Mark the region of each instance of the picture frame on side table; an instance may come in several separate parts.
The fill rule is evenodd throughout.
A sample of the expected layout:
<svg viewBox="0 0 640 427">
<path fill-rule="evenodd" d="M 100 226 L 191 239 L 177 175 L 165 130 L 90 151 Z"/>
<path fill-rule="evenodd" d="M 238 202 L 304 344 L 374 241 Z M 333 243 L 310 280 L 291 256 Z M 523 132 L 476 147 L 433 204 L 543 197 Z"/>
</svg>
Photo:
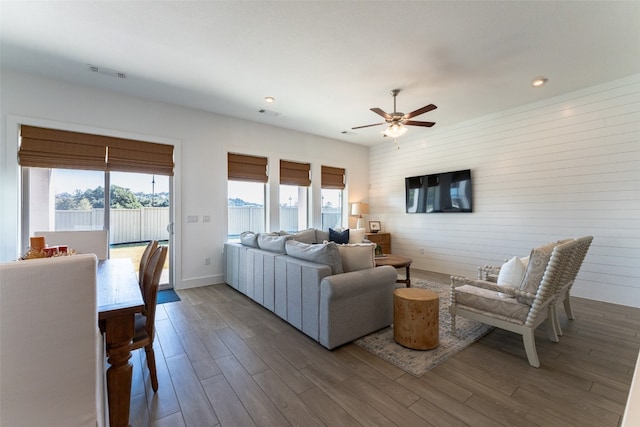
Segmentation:
<svg viewBox="0 0 640 427">
<path fill-rule="evenodd" d="M 381 231 L 381 222 L 379 221 L 369 221 L 369 227 L 371 232 L 374 233 Z"/>
</svg>

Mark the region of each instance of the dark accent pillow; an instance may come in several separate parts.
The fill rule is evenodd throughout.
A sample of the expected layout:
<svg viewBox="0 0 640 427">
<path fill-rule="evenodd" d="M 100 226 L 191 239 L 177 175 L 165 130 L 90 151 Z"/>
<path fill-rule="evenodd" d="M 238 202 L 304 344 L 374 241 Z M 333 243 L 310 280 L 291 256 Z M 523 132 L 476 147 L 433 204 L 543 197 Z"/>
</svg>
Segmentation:
<svg viewBox="0 0 640 427">
<path fill-rule="evenodd" d="M 344 231 L 337 231 L 330 228 L 329 229 L 329 241 L 333 241 L 337 244 L 348 244 L 349 242 L 349 229 L 345 229 Z"/>
</svg>

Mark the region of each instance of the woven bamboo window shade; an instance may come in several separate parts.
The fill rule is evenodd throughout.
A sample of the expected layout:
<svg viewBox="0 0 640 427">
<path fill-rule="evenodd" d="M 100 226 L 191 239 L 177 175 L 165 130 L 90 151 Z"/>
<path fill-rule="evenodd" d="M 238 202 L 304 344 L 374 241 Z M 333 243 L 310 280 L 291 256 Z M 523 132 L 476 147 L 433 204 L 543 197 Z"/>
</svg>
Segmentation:
<svg viewBox="0 0 640 427">
<path fill-rule="evenodd" d="M 268 183 L 268 173 L 267 168 L 268 162 L 266 157 L 261 157 L 232 153 L 228 153 L 228 179 L 233 180 Z"/>
<path fill-rule="evenodd" d="M 302 163 L 280 160 L 280 184 L 284 185 L 307 186 L 311 186 L 310 171 L 311 165 L 308 163 Z"/>
<path fill-rule="evenodd" d="M 173 146 L 169 145 L 76 132 L 66 131 L 22 125 L 21 130 L 21 142 L 18 154 L 21 166 L 32 167 L 115 171 L 145 173 L 172 176 L 174 164 L 173 159 Z"/>
<path fill-rule="evenodd" d="M 321 168 L 321 188 L 326 189 L 339 189 L 343 190 L 345 187 L 345 168 L 339 168 L 326 166 L 322 165 Z"/>
</svg>

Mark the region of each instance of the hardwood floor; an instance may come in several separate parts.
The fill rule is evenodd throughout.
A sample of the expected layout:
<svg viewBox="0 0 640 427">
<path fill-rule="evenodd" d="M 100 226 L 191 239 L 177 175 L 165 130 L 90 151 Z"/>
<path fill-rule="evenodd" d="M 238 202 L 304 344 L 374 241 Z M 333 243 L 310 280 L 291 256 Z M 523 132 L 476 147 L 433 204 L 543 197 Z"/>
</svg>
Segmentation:
<svg viewBox="0 0 640 427">
<path fill-rule="evenodd" d="M 576 320 L 567 320 L 562 309 L 559 313 L 564 333 L 558 344 L 548 341 L 543 324 L 536 332 L 536 342 L 542 367 L 535 369 L 528 365 L 520 336 L 501 330 L 493 331 L 418 379 L 352 344 L 328 351 L 268 311 L 228 286 L 222 284 L 179 291 L 182 301 L 158 306 L 155 343 L 159 388 L 157 395 L 151 389 L 144 353 L 140 350 L 133 353 L 134 373 L 130 419 L 132 426 L 308 426 L 369 426 L 373 425 L 432 426 L 617 426 L 621 420 L 640 343 L 640 309 L 576 298 L 572 299 Z M 448 283 L 448 275 L 412 270 L 413 277 Z"/>
</svg>

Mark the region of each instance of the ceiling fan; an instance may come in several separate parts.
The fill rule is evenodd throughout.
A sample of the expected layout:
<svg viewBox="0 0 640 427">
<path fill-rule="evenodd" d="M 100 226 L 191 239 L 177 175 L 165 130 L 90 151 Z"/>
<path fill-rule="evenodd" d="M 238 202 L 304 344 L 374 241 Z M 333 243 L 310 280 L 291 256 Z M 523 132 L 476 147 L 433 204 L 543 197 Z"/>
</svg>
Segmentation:
<svg viewBox="0 0 640 427">
<path fill-rule="evenodd" d="M 412 118 L 438 108 L 435 105 L 431 104 L 418 109 L 410 113 L 405 114 L 401 112 L 396 112 L 396 97 L 400 91 L 400 89 L 395 89 L 391 91 L 394 101 L 394 112 L 391 114 L 387 113 L 379 108 L 371 108 L 370 110 L 383 117 L 385 120 L 384 122 L 361 126 L 353 127 L 352 130 L 381 125 L 385 123 L 389 125 L 383 133 L 386 136 L 397 138 L 405 134 L 407 130 L 406 126 L 416 126 L 429 127 L 433 126 L 436 122 L 430 122 L 410 120 Z"/>
</svg>

